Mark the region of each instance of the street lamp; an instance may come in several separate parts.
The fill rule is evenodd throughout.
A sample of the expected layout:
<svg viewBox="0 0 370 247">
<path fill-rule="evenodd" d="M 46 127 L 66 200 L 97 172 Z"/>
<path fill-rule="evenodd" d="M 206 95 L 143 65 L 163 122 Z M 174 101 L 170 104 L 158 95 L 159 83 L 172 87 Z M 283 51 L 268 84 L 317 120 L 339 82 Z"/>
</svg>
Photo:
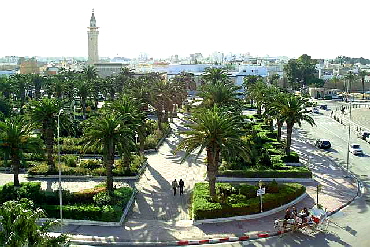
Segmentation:
<svg viewBox="0 0 370 247">
<path fill-rule="evenodd" d="M 136 132 L 135 136 L 136 140 L 136 145 L 138 142 L 138 133 Z"/>
<path fill-rule="evenodd" d="M 263 183 L 262 180 L 259 180 L 258 184 L 259 186 L 259 193 L 258 193 L 260 197 L 260 203 L 261 209 L 261 213 L 263 212 L 262 199 L 262 194 L 264 194 L 264 190 L 262 188 Z"/>
<path fill-rule="evenodd" d="M 352 106 L 350 98 L 349 100 L 349 115 L 348 130 L 348 134 L 347 151 L 347 157 L 346 161 L 347 165 L 346 163 L 347 168 L 346 166 L 347 174 L 349 171 L 349 160 L 350 146 L 351 130 L 351 120 L 352 122 L 351 116 L 351 112 Z M 347 85 L 347 99 L 348 101 L 349 89 L 349 82 Z"/>
<path fill-rule="evenodd" d="M 58 148 L 58 159 L 59 181 L 59 193 L 60 211 L 61 231 L 62 233 L 63 229 L 63 225 L 62 208 L 62 193 L 61 176 L 61 170 L 60 153 L 60 116 L 62 112 L 63 114 L 63 109 L 60 109 L 57 118 L 57 124 Z"/>
</svg>

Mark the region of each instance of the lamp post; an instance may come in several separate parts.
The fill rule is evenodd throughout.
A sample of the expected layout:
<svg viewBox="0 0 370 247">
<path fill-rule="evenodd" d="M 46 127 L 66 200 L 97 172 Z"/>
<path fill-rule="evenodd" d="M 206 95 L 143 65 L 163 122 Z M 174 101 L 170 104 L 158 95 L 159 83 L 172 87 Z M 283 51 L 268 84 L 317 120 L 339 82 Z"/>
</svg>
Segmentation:
<svg viewBox="0 0 370 247">
<path fill-rule="evenodd" d="M 138 133 L 136 132 L 135 136 L 136 144 L 138 143 Z"/>
<path fill-rule="evenodd" d="M 259 180 L 258 184 L 259 186 L 259 191 L 260 199 L 261 213 L 263 212 L 262 196 L 263 192 L 262 187 L 263 183 L 262 180 Z"/>
<path fill-rule="evenodd" d="M 61 176 L 61 170 L 60 153 L 60 114 L 63 113 L 63 109 L 60 109 L 57 118 L 57 124 L 58 148 L 58 166 L 59 188 L 59 194 L 60 212 L 61 230 L 62 233 L 63 231 L 63 225 L 62 208 L 62 193 Z"/>
<path fill-rule="evenodd" d="M 348 131 L 348 136 L 347 149 L 346 166 L 347 174 L 349 171 L 349 160 L 350 146 L 351 130 L 351 112 L 352 106 L 350 98 L 349 100 L 349 114 Z M 347 85 L 347 99 L 348 101 L 349 89 L 349 82 Z"/>
</svg>

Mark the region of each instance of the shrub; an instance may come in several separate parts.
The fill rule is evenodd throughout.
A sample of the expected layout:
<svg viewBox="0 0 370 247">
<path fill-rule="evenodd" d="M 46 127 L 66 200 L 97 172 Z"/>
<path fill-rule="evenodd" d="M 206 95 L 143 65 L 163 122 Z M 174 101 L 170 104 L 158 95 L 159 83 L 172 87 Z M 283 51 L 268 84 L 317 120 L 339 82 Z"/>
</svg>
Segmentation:
<svg viewBox="0 0 370 247">
<path fill-rule="evenodd" d="M 149 149 L 155 149 L 157 144 L 157 139 L 155 134 L 152 134 L 148 135 L 146 139 L 145 138 L 144 149 L 148 150 Z"/>
<path fill-rule="evenodd" d="M 257 178 L 312 178 L 312 173 L 311 171 L 304 167 L 292 167 L 288 170 L 251 170 L 253 169 L 247 170 L 229 170 L 219 171 L 219 175 L 217 176 L 224 177 L 236 177 Z"/>
<path fill-rule="evenodd" d="M 14 182 L 10 182 L 0 187 L 0 202 L 1 204 L 7 201 L 14 200 L 18 200 L 22 198 L 27 198 L 33 201 L 37 204 L 43 201 L 43 194 L 41 190 L 41 183 L 39 182 L 21 182 L 19 188 L 14 187 Z"/>
<path fill-rule="evenodd" d="M 76 167 L 78 157 L 76 155 L 72 155 L 68 154 L 70 155 L 63 155 L 61 161 L 64 162 L 66 166 L 72 167 Z"/>
<path fill-rule="evenodd" d="M 94 195 L 93 199 L 95 204 L 98 206 L 111 205 L 113 200 L 112 199 L 108 192 L 104 191 L 105 192 L 101 192 L 95 195 Z"/>
<path fill-rule="evenodd" d="M 257 192 L 258 187 L 256 186 L 245 184 L 239 186 L 239 193 L 243 195 L 247 198 L 250 199 L 248 198 L 253 198 L 257 196 L 256 194 Z"/>
<path fill-rule="evenodd" d="M 103 167 L 98 167 L 100 168 L 93 169 L 91 172 L 92 175 L 95 176 L 105 176 L 106 174 L 106 169 Z"/>
<path fill-rule="evenodd" d="M 208 183 L 197 183 L 194 188 L 192 202 L 193 218 L 196 219 L 219 218 L 255 214 L 260 212 L 260 199 L 257 197 L 246 199 L 247 198 L 244 194 L 236 195 L 231 195 L 228 199 L 229 204 L 222 204 L 218 202 L 212 202 L 209 194 Z M 275 194 L 268 193 L 263 196 L 263 206 L 265 211 L 269 210 L 290 202 L 305 192 L 305 188 L 303 185 L 292 183 L 294 184 L 283 184 L 279 185 L 279 193 L 273 193 Z M 255 195 L 257 187 L 256 186 L 253 190 Z M 241 187 L 245 186 L 244 183 Z M 252 188 L 253 186 L 248 186 Z M 217 182 L 216 186 L 218 186 Z"/>
<path fill-rule="evenodd" d="M 286 163 L 299 163 L 299 155 L 295 152 L 294 151 L 290 152 L 290 155 L 288 155 L 282 156 L 282 161 Z"/>
<path fill-rule="evenodd" d="M 95 160 L 89 159 L 87 160 L 82 160 L 79 166 L 83 168 L 84 168 L 88 169 L 93 170 L 97 168 L 100 168 L 101 166 L 102 165 L 100 160 Z"/>
</svg>

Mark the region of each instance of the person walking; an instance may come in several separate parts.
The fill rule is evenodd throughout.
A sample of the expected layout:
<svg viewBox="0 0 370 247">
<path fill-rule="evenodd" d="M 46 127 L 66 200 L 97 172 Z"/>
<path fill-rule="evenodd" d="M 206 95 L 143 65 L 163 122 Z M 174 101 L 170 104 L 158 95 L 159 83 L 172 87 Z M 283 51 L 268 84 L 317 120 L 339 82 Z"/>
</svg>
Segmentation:
<svg viewBox="0 0 370 247">
<path fill-rule="evenodd" d="M 174 191 L 174 196 L 176 196 L 176 192 L 178 185 L 177 180 L 176 182 L 176 178 L 172 183 L 173 193 Z"/>
<path fill-rule="evenodd" d="M 184 191 L 183 193 L 184 184 L 184 181 L 181 179 L 180 178 L 179 185 L 180 191 L 180 195 L 183 195 Z"/>
</svg>

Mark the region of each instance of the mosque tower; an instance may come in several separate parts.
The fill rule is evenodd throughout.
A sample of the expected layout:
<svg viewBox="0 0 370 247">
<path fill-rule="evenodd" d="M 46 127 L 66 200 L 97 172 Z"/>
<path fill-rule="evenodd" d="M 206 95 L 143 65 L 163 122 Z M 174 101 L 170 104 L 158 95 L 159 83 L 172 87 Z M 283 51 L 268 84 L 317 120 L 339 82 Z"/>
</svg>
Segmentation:
<svg viewBox="0 0 370 247">
<path fill-rule="evenodd" d="M 94 13 L 94 8 L 92 11 L 92 15 L 90 21 L 90 26 L 87 28 L 89 29 L 87 33 L 88 33 L 88 63 L 89 65 L 93 65 L 99 61 L 98 50 L 98 36 L 99 34 L 98 27 L 96 27 L 96 21 Z"/>
</svg>

